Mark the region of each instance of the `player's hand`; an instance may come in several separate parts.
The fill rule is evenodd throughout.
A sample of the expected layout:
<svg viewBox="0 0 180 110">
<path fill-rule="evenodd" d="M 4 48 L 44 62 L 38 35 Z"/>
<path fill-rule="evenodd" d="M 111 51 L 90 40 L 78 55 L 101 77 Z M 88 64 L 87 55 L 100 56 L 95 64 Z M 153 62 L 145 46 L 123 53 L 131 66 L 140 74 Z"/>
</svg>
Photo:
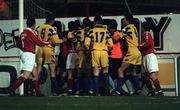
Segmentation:
<svg viewBox="0 0 180 110">
<path fill-rule="evenodd" d="M 48 41 L 49 44 L 53 44 L 54 45 L 56 43 L 51 40 Z"/>
<path fill-rule="evenodd" d="M 46 45 L 51 44 L 49 41 L 48 42 L 44 42 Z"/>
<path fill-rule="evenodd" d="M 63 42 L 67 42 L 67 38 L 62 38 Z"/>
</svg>

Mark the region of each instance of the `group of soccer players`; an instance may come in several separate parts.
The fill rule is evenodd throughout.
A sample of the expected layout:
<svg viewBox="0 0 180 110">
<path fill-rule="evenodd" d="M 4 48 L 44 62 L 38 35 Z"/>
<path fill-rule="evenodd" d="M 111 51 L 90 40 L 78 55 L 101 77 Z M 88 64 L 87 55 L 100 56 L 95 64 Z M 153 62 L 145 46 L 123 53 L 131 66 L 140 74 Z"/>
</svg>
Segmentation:
<svg viewBox="0 0 180 110">
<path fill-rule="evenodd" d="M 38 81 L 39 77 L 42 72 L 42 66 L 47 63 L 51 79 L 51 89 L 52 95 L 56 96 L 62 93 L 61 89 L 62 89 L 63 84 L 59 84 L 66 82 L 67 84 L 66 92 L 70 95 L 77 94 L 75 95 L 85 94 L 98 96 L 103 95 L 140 95 L 142 88 L 141 86 L 145 84 L 149 90 L 149 94 L 155 95 L 155 91 L 153 85 L 157 91 L 157 95 L 163 95 L 160 85 L 155 73 L 158 72 L 158 66 L 157 59 L 154 53 L 154 46 L 152 37 L 149 32 L 145 33 L 141 45 L 138 41 L 138 33 L 136 28 L 133 22 L 133 16 L 129 14 L 126 15 L 124 15 L 123 22 L 124 27 L 121 31 L 117 29 L 117 20 L 112 20 L 110 26 L 105 27 L 103 24 L 103 19 L 99 16 L 94 17 L 93 23 L 89 18 L 84 18 L 82 25 L 77 21 L 72 21 L 68 23 L 68 28 L 69 30 L 65 32 L 61 32 L 60 22 L 56 21 L 55 23 L 53 16 L 47 17 L 46 19 L 46 23 L 36 28 L 33 33 L 34 37 L 45 44 L 39 45 L 36 55 L 36 60 L 37 66 L 34 65 L 34 59 L 32 64 L 24 63 L 22 64 L 29 69 L 24 68 L 23 69 L 24 71 L 28 71 L 28 77 L 20 76 L 16 82 L 8 89 L 12 92 L 21 84 L 28 78 L 31 72 L 35 74 L 34 77 L 36 82 L 34 86 L 37 97 L 42 95 L 40 90 Z M 133 93 L 128 93 L 122 88 L 125 83 L 128 79 L 133 85 Z M 55 50 L 55 46 L 60 46 L 60 53 L 59 51 L 57 66 L 56 63 Z M 23 53 L 33 53 L 33 58 L 35 58 L 35 51 L 30 51 L 23 47 L 22 49 Z M 142 66 L 145 74 L 141 75 L 142 72 L 138 69 Z M 148 30 L 148 24 L 144 24 L 144 28 Z M 23 42 L 24 37 L 22 37 L 25 34 L 21 33 L 21 39 Z M 38 45 L 34 41 L 30 40 L 33 45 Z M 66 77 L 63 77 L 64 72 Z M 34 67 L 35 72 L 32 71 Z M 29 61 L 25 59 L 25 62 Z M 32 62 L 30 58 L 29 62 Z M 31 66 L 30 70 L 28 66 Z M 26 36 L 29 37 L 28 33 Z M 60 82 L 57 80 L 60 79 Z M 33 30 L 34 28 L 30 29 Z"/>
</svg>

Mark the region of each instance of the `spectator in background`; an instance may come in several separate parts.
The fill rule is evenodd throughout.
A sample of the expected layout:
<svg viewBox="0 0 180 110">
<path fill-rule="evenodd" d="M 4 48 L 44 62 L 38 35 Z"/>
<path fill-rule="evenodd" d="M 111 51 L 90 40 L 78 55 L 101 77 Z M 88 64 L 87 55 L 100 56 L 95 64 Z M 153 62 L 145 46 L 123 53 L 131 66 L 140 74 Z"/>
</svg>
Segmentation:
<svg viewBox="0 0 180 110">
<path fill-rule="evenodd" d="M 157 95 L 161 95 L 162 97 L 163 93 L 163 92 L 161 88 L 160 83 L 157 77 L 157 72 L 159 71 L 157 58 L 155 54 L 154 44 L 154 40 L 153 37 L 150 32 L 150 24 L 149 24 L 146 22 L 144 22 L 143 25 L 144 29 L 144 33 L 142 38 L 142 42 L 140 46 L 140 49 L 143 56 L 143 70 L 145 77 L 143 77 L 143 80 L 149 90 L 149 94 L 153 95 L 155 94 L 151 84 L 150 78 L 151 79 L 154 85 L 156 90 L 157 90 Z"/>
<path fill-rule="evenodd" d="M 11 17 L 11 10 L 9 6 L 5 0 L 0 0 L 0 19 L 10 19 Z"/>
</svg>

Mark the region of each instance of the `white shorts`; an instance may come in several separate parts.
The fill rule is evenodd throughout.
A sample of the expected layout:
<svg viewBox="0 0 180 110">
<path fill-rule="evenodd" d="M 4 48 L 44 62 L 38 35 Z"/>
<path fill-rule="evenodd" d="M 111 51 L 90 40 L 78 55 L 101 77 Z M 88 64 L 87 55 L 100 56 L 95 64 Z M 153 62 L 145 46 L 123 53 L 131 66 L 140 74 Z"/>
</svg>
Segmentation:
<svg viewBox="0 0 180 110">
<path fill-rule="evenodd" d="M 69 53 L 67 56 L 66 65 L 66 69 L 74 69 L 78 67 L 78 54 L 76 53 Z"/>
<path fill-rule="evenodd" d="M 35 58 L 35 54 L 34 54 L 30 52 L 23 52 L 20 56 L 22 63 L 22 70 L 24 70 L 32 72 L 33 69 L 36 65 Z"/>
<path fill-rule="evenodd" d="M 153 53 L 143 56 L 143 65 L 142 70 L 143 72 L 147 72 L 150 73 L 159 71 L 157 58 L 155 54 Z"/>
</svg>

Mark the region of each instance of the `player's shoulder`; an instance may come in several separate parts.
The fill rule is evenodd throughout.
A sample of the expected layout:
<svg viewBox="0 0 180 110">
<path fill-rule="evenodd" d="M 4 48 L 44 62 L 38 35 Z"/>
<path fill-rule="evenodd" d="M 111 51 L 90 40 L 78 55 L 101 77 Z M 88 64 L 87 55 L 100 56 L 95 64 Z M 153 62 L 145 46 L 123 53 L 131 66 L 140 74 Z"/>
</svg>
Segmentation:
<svg viewBox="0 0 180 110">
<path fill-rule="evenodd" d="M 43 24 L 38 27 L 41 29 L 47 28 L 45 29 L 49 28 L 47 29 L 51 29 L 55 28 L 51 25 L 47 24 Z"/>
<path fill-rule="evenodd" d="M 71 31 L 67 32 L 67 38 L 73 38 L 74 37 L 73 33 L 74 35 L 74 31 Z"/>
</svg>

